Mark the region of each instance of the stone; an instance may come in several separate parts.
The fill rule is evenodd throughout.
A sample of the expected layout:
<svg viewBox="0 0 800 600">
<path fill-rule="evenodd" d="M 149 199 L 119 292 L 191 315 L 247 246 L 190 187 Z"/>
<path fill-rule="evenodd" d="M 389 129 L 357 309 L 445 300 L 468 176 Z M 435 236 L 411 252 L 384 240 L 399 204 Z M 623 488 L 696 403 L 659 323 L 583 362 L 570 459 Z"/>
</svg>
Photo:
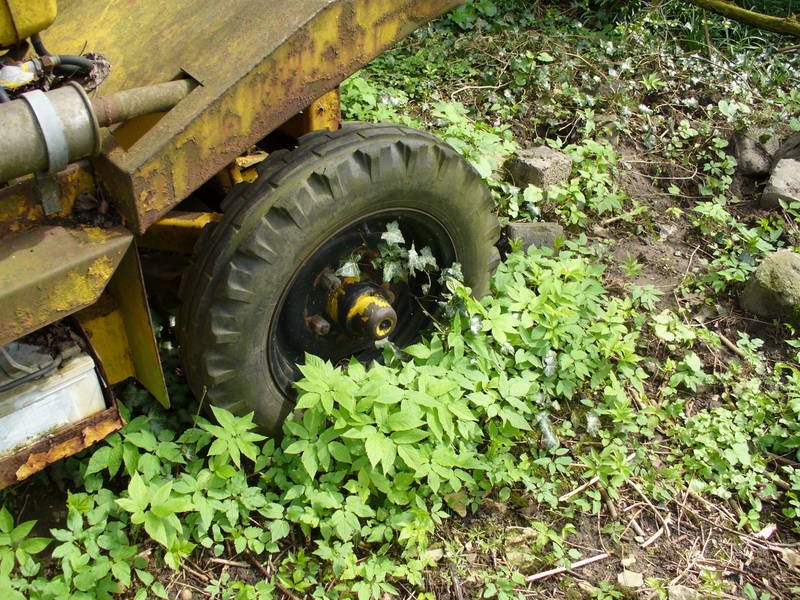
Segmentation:
<svg viewBox="0 0 800 600">
<path fill-rule="evenodd" d="M 689 587 L 682 585 L 675 585 L 668 587 L 667 591 L 669 600 L 699 600 L 700 598 L 699 593 L 695 590 Z"/>
<path fill-rule="evenodd" d="M 739 172 L 745 176 L 758 179 L 767 177 L 770 173 L 772 162 L 772 157 L 760 143 L 752 137 L 742 132 L 737 132 L 734 136 L 735 155 L 737 159 L 738 167 Z"/>
<path fill-rule="evenodd" d="M 760 204 L 762 208 L 771 209 L 778 208 L 780 200 L 787 202 L 800 202 L 800 160 L 784 158 L 778 161 L 773 170 L 767 185 L 762 195 Z"/>
<path fill-rule="evenodd" d="M 552 247 L 556 239 L 564 236 L 564 229 L 560 224 L 549 222 L 536 222 L 532 223 L 509 223 L 507 233 L 509 239 L 518 240 L 522 243 L 523 250 L 527 250 L 530 246 L 543 247 L 548 246 Z"/>
<path fill-rule="evenodd" d="M 748 281 L 739 299 L 740 306 L 744 309 L 755 314 L 766 317 L 787 317 L 792 320 L 797 320 L 800 316 L 800 254 L 785 250 L 773 253 L 764 259 Z"/>
<path fill-rule="evenodd" d="M 796 133 L 789 136 L 779 147 L 774 153 L 774 160 L 777 162 L 783 159 L 791 159 L 800 160 L 800 133 Z"/>
<path fill-rule="evenodd" d="M 505 163 L 505 168 L 510 172 L 513 184 L 523 189 L 529 185 L 539 186 L 545 190 L 551 185 L 567 181 L 571 175 L 572 158 L 546 146 L 538 146 L 533 148 L 520 151 Z"/>
<path fill-rule="evenodd" d="M 644 583 L 642 574 L 638 572 L 625 569 L 625 570 L 618 574 L 617 581 L 622 586 L 635 589 L 641 587 Z"/>
</svg>

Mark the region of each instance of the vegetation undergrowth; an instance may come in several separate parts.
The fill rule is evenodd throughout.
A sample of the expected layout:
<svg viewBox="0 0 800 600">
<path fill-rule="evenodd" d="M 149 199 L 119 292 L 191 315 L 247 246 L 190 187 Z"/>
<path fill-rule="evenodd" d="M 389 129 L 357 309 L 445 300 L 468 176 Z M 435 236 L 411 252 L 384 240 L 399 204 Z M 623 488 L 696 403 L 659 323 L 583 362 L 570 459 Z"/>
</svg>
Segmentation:
<svg viewBox="0 0 800 600">
<path fill-rule="evenodd" d="M 309 355 L 303 368 L 296 413 L 287 420 L 280 442 L 254 434 L 251 420 L 214 409 L 214 420 L 155 409 L 141 390 L 128 389 L 129 424 L 96 449 L 67 463 L 68 518 L 46 538 L 31 534 L 33 522 L 15 523 L 10 511 L 0 510 L 0 597 L 14 599 L 175 597 L 174 573 L 196 568 L 199 555 L 248 566 L 193 580 L 201 595 L 217 599 L 438 597 L 459 579 L 468 597 L 479 597 L 664 598 L 674 582 L 690 583 L 703 598 L 745 597 L 766 600 L 800 594 L 799 582 L 787 573 L 785 589 L 766 588 L 767 570 L 748 576 L 744 561 L 760 548 L 781 557 L 789 570 L 800 526 L 800 342 L 790 324 L 753 323 L 740 317 L 734 298 L 761 258 L 778 249 L 796 249 L 800 205 L 788 203 L 772 213 L 751 209 L 763 187 L 743 188 L 731 146 L 733 132 L 755 129 L 763 142 L 800 130 L 797 53 L 784 53 L 780 37 L 760 33 L 677 2 L 574 2 L 555 5 L 518 0 L 473 0 L 424 28 L 341 85 L 346 118 L 393 121 L 434 131 L 469 159 L 491 188 L 501 223 L 550 220 L 566 228 L 555 249 L 510 250 L 493 279 L 493 295 L 476 301 L 454 277 L 443 280 L 450 293 L 443 317 L 425 339 L 407 349 L 385 348 L 383 364 L 332 366 Z M 691 553 L 675 572 L 655 569 L 636 593 L 602 570 L 591 585 L 526 582 L 525 576 L 593 556 L 595 549 L 665 564 L 686 542 L 665 542 L 676 522 L 715 550 L 706 563 Z M 549 189 L 518 185 L 502 167 L 508 155 L 534 142 L 557 149 L 573 158 L 571 176 Z M 634 237 L 685 255 L 678 271 L 639 281 L 649 266 L 641 255 L 614 256 L 615 246 Z M 632 193 L 624 177 L 633 173 L 649 182 L 645 193 Z M 780 545 L 769 546 L 770 524 L 779 529 Z M 708 522 L 723 524 L 713 541 Z M 666 244 L 680 234 L 681 250 Z"/>
</svg>

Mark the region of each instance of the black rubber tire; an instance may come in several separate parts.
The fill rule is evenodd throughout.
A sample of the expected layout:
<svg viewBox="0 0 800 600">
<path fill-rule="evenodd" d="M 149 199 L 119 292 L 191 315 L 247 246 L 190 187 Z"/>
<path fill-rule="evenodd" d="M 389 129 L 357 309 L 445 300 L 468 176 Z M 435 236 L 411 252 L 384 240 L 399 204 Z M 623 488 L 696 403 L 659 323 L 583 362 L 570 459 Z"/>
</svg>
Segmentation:
<svg viewBox="0 0 800 600">
<path fill-rule="evenodd" d="M 267 362 L 267 338 L 272 317 L 297 267 L 318 246 L 345 225 L 378 209 L 416 209 L 438 220 L 450 236 L 467 283 L 477 297 L 488 292 L 489 268 L 500 231 L 489 193 L 475 169 L 447 144 L 427 133 L 391 124 L 347 123 L 337 132 L 315 132 L 302 137 L 296 150 L 275 152 L 259 166 L 259 178 L 251 184 L 239 184 L 224 202 L 225 217 L 198 242 L 197 253 L 182 282 L 180 293 L 182 303 L 178 316 L 178 333 L 187 380 L 196 396 L 238 414 L 255 413 L 255 420 L 264 432 L 276 435 L 284 418 L 294 405 L 273 382 Z"/>
</svg>

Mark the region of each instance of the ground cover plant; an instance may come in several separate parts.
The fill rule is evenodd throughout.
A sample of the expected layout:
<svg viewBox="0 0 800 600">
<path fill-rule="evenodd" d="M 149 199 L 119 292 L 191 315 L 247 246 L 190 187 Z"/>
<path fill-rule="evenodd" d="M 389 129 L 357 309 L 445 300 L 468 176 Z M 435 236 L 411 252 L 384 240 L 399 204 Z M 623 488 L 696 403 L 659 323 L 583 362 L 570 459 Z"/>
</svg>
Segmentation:
<svg viewBox="0 0 800 600">
<path fill-rule="evenodd" d="M 383 365 L 332 365 L 308 356 L 296 411 L 286 422 L 282 440 L 267 440 L 253 432 L 252 420 L 217 410 L 205 419 L 180 380 L 168 316 L 163 317 L 162 343 L 176 411 L 164 412 L 137 387 L 121 393 L 129 425 L 98 446 L 5 493 L 0 518 L 0 598 L 184 598 L 244 599 L 281 598 L 745 598 L 763 600 L 800 596 L 800 340 L 792 324 L 758 320 L 740 310 L 735 299 L 760 259 L 776 249 L 797 249 L 798 204 L 767 212 L 756 207 L 762 185 L 741 176 L 730 147 L 734 131 L 758 128 L 766 143 L 800 130 L 799 54 L 791 39 L 756 31 L 677 2 L 544 2 L 473 0 L 428 26 L 341 86 L 347 118 L 402 122 L 434 131 L 467 157 L 490 185 L 501 223 L 552 220 L 566 228 L 556 247 L 524 250 L 505 240 L 490 297 L 473 300 L 455 272 L 429 269 L 450 292 L 434 327 L 419 343 L 404 349 L 385 346 Z M 568 180 L 549 189 L 519 186 L 502 167 L 514 150 L 536 143 L 556 148 L 574 159 Z M 409 251 L 396 239 L 379 266 L 393 275 L 409 271 Z M 64 491 L 50 516 L 34 510 L 38 495 L 54 486 Z"/>
</svg>

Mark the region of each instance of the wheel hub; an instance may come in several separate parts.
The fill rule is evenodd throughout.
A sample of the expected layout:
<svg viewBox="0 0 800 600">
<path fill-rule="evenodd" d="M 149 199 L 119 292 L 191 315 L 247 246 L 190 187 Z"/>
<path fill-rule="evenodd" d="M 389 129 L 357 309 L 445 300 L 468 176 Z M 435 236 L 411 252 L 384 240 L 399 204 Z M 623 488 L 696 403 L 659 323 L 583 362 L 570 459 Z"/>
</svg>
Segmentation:
<svg viewBox="0 0 800 600">
<path fill-rule="evenodd" d="M 352 278 L 345 278 L 338 287 L 329 288 L 327 302 L 327 314 L 336 323 L 343 327 L 348 334 L 354 337 L 378 340 L 385 338 L 391 334 L 397 323 L 397 315 L 391 304 L 389 293 L 383 288 L 370 281 L 357 281 Z"/>
</svg>

